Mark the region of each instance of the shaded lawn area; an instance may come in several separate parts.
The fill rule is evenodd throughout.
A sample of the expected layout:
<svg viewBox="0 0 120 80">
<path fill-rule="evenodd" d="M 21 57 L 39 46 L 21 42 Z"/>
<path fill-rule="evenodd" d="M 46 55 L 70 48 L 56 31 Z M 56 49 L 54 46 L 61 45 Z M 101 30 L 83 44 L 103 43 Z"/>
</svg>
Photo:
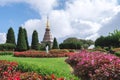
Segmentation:
<svg viewBox="0 0 120 80">
<path fill-rule="evenodd" d="M 11 55 L 7 55 L 5 56 L 0 56 L 0 60 L 2 60 L 15 61 L 19 63 L 19 69 L 22 69 L 24 71 L 34 71 L 43 75 L 49 75 L 53 74 L 58 77 L 64 77 L 68 80 L 72 79 L 77 80 L 79 79 L 77 78 L 73 75 L 71 73 L 71 69 L 69 65 L 65 63 L 65 59 L 67 58 L 28 58 L 18 57 L 14 57 Z"/>
</svg>

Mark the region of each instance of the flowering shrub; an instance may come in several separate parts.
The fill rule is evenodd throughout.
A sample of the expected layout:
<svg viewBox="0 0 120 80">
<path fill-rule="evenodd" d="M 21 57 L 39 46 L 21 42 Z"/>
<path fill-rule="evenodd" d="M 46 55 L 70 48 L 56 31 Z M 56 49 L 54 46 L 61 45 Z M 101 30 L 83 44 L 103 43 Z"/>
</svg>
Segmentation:
<svg viewBox="0 0 120 80">
<path fill-rule="evenodd" d="M 49 53 L 47 53 L 44 51 L 28 51 L 18 52 L 14 52 L 14 56 L 19 57 L 61 57 L 70 56 L 68 55 L 75 53 L 73 52 L 69 52 L 65 50 L 60 50 L 54 49 L 56 50 L 50 50 Z"/>
<path fill-rule="evenodd" d="M 37 73 L 31 72 L 25 72 L 27 73 L 22 73 L 21 76 L 21 78 L 19 79 L 24 80 L 66 80 L 63 78 L 58 78 L 53 74 L 49 76 L 42 76 Z"/>
<path fill-rule="evenodd" d="M 111 54 L 104 54 L 100 52 L 93 52 L 81 51 L 80 53 L 76 54 L 75 54 L 71 56 L 67 59 L 66 60 L 67 63 L 70 64 L 74 71 L 73 73 L 77 76 L 81 78 L 83 80 L 119 80 L 120 78 L 120 58 L 115 56 Z"/>
<path fill-rule="evenodd" d="M 8 62 L 4 60 L 0 60 L 0 80 L 20 80 L 20 73 L 15 71 L 17 70 L 16 69 L 18 65 L 16 62 Z"/>
<path fill-rule="evenodd" d="M 49 51 L 49 52 L 51 56 L 60 57 L 66 57 L 70 55 L 70 54 L 74 54 L 74 52 L 69 52 L 69 50 L 65 49 L 53 49 Z"/>
<path fill-rule="evenodd" d="M 42 51 L 25 51 L 21 52 L 14 52 L 14 56 L 19 57 L 45 57 L 46 56 L 46 52 Z"/>
<path fill-rule="evenodd" d="M 63 78 L 58 78 L 53 74 L 50 76 L 43 76 L 37 73 L 33 72 L 28 72 L 22 73 L 19 71 L 17 71 L 17 66 L 19 65 L 15 62 L 9 62 L 4 60 L 0 60 L 0 80 L 66 80 Z"/>
</svg>

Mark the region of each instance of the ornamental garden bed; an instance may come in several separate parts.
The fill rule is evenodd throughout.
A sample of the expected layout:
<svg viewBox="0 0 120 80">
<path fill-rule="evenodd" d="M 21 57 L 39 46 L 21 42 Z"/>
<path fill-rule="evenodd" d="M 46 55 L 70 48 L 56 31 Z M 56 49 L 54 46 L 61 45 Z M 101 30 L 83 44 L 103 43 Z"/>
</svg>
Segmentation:
<svg viewBox="0 0 120 80">
<path fill-rule="evenodd" d="M 24 57 L 15 57 L 11 55 L 7 55 L 5 56 L 0 56 L 0 60 L 15 61 L 18 63 L 18 67 L 17 69 L 22 71 L 23 72 L 36 72 L 37 74 L 41 74 L 43 76 L 50 75 L 50 77 L 52 73 L 53 74 L 58 78 L 63 77 L 67 80 L 80 80 L 72 74 L 71 73 L 70 66 L 64 62 L 66 58 L 67 57 L 53 58 L 40 58 Z"/>
<path fill-rule="evenodd" d="M 72 54 L 76 54 L 73 52 L 69 52 L 69 51 L 65 49 L 61 50 L 55 49 L 54 50 L 50 50 L 49 53 L 48 53 L 44 51 L 31 51 L 33 50 L 28 51 L 18 52 L 14 52 L 14 56 L 17 57 L 49 57 L 47 58 L 52 57 L 66 57 Z"/>
<path fill-rule="evenodd" d="M 73 73 L 77 76 L 83 80 L 120 80 L 120 58 L 112 54 L 105 54 L 101 52 L 93 52 L 81 51 L 80 53 L 76 54 L 75 54 L 71 56 L 67 59 L 66 60 L 67 63 L 72 67 L 74 71 Z"/>
<path fill-rule="evenodd" d="M 16 62 L 11 62 L 4 60 L 0 60 L 0 80 L 66 80 L 63 78 L 58 78 L 53 74 L 49 76 L 43 76 L 37 73 L 33 72 L 23 72 L 20 70 L 18 70 L 18 63 Z"/>
</svg>

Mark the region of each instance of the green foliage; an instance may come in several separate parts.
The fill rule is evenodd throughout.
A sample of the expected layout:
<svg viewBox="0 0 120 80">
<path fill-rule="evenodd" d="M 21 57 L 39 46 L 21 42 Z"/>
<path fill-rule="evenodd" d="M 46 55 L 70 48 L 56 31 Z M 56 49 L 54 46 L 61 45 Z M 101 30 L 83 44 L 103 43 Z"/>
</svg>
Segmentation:
<svg viewBox="0 0 120 80">
<path fill-rule="evenodd" d="M 71 37 L 66 39 L 62 42 L 65 43 L 69 43 L 78 42 L 78 39 L 74 37 Z"/>
<path fill-rule="evenodd" d="M 112 33 L 111 33 L 107 36 L 102 36 L 97 39 L 96 38 L 95 45 L 95 46 L 99 46 L 103 48 L 104 47 L 116 47 L 114 48 L 120 47 L 120 31 L 116 30 Z"/>
<path fill-rule="evenodd" d="M 39 50 L 44 51 L 45 51 L 45 46 L 46 48 L 45 44 L 39 44 Z"/>
<path fill-rule="evenodd" d="M 120 57 L 120 51 L 116 52 L 115 51 L 115 55 L 119 57 Z"/>
<path fill-rule="evenodd" d="M 20 27 L 19 30 L 17 42 L 16 50 L 19 51 L 26 51 L 27 50 L 27 46 L 25 36 L 24 31 L 22 27 Z"/>
<path fill-rule="evenodd" d="M 81 49 L 81 43 L 78 43 L 73 42 L 69 43 L 62 43 L 58 46 L 60 46 L 60 49 Z"/>
<path fill-rule="evenodd" d="M 29 50 L 29 45 L 28 41 L 27 32 L 25 28 L 22 30 L 24 30 L 25 40 L 26 40 L 27 50 Z"/>
<path fill-rule="evenodd" d="M 58 43 L 56 38 L 54 38 L 53 45 L 52 49 L 59 49 Z"/>
<path fill-rule="evenodd" d="M 0 50 L 3 51 L 13 51 L 15 49 L 16 45 L 14 44 L 8 43 L 4 43 L 6 44 L 0 44 Z"/>
<path fill-rule="evenodd" d="M 102 47 L 97 46 L 96 48 L 92 49 L 92 53 L 94 51 L 106 52 L 107 52 L 106 49 L 100 48 Z"/>
<path fill-rule="evenodd" d="M 34 71 L 43 75 L 48 75 L 55 74 L 55 76 L 60 77 L 66 77 L 66 80 L 79 80 L 79 79 L 72 75 L 70 69 L 71 69 L 69 65 L 68 65 L 63 61 L 67 58 L 19 58 L 11 56 L 0 56 L 0 60 L 3 60 L 16 61 L 19 63 L 19 69 L 22 69 L 22 71 Z"/>
<path fill-rule="evenodd" d="M 1 53 L 0 51 L 0 55 L 12 55 L 13 53 L 14 52 L 10 52 L 2 51 Z"/>
<path fill-rule="evenodd" d="M 90 40 L 76 39 L 78 38 L 70 37 L 72 38 L 67 38 L 67 39 L 63 41 L 64 42 L 59 45 L 61 49 L 77 49 L 86 48 L 84 49 L 88 48 L 91 44 L 94 44 L 94 42 Z"/>
<path fill-rule="evenodd" d="M 32 49 L 38 50 L 39 49 L 39 45 L 38 34 L 36 30 L 35 29 L 32 35 L 32 39 L 31 48 Z"/>
<path fill-rule="evenodd" d="M 48 42 L 40 44 L 39 45 L 39 50 L 45 51 L 46 50 L 46 46 L 48 46 L 49 51 L 51 48 L 50 43 Z"/>
<path fill-rule="evenodd" d="M 7 33 L 6 43 L 9 43 L 16 44 L 15 41 L 14 30 L 13 31 L 12 27 L 10 27 Z"/>
<path fill-rule="evenodd" d="M 63 41 L 64 42 L 59 45 L 60 47 L 60 49 L 81 49 L 81 44 L 82 46 L 81 41 L 80 43 L 78 39 L 73 37 L 74 38 L 70 37 L 72 38 L 67 38 L 67 39 Z"/>
<path fill-rule="evenodd" d="M 68 49 L 70 53 L 71 52 L 76 52 L 76 50 L 74 49 Z"/>
</svg>

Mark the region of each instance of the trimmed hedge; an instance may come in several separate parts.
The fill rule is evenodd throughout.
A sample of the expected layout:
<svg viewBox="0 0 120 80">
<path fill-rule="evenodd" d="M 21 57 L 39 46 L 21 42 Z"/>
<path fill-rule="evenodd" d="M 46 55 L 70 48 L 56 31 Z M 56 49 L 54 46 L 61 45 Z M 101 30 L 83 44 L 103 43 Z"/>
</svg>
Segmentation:
<svg viewBox="0 0 120 80">
<path fill-rule="evenodd" d="M 6 44 L 0 44 L 0 50 L 3 51 L 13 51 L 15 49 L 16 45 L 14 44 L 8 43 L 4 43 Z"/>
<path fill-rule="evenodd" d="M 0 55 L 12 55 L 13 53 L 14 52 L 10 52 L 2 51 L 1 53 L 0 51 Z"/>
</svg>

